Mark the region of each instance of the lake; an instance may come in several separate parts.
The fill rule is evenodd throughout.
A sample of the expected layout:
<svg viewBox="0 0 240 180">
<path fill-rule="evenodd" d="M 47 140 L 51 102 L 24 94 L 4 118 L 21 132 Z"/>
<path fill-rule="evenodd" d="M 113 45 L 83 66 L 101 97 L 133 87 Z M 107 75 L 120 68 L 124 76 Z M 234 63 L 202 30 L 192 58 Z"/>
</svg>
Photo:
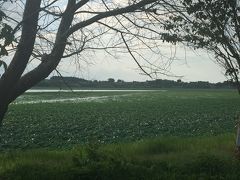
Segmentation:
<svg viewBox="0 0 240 180">
<path fill-rule="evenodd" d="M 134 90 L 118 89 L 92 89 L 76 90 L 68 90 L 52 89 L 31 89 L 26 91 L 27 92 L 73 92 L 71 91 L 76 92 L 146 92 L 150 91 L 148 92 L 155 91 L 162 91 L 164 92 L 168 90 Z"/>
</svg>

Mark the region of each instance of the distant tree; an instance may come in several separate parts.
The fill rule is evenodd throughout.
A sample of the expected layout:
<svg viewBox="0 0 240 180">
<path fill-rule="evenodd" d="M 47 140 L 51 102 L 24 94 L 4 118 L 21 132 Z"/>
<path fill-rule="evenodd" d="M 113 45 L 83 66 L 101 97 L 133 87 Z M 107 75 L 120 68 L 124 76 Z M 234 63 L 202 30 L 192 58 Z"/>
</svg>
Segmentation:
<svg viewBox="0 0 240 180">
<path fill-rule="evenodd" d="M 179 80 L 178 78 L 177 83 L 181 83 L 182 82 L 180 78 Z"/>
<path fill-rule="evenodd" d="M 119 79 L 118 78 L 117 83 L 124 83 L 124 80 Z"/>
<path fill-rule="evenodd" d="M 110 83 L 114 83 L 116 81 L 112 78 L 108 78 L 108 82 Z"/>
</svg>

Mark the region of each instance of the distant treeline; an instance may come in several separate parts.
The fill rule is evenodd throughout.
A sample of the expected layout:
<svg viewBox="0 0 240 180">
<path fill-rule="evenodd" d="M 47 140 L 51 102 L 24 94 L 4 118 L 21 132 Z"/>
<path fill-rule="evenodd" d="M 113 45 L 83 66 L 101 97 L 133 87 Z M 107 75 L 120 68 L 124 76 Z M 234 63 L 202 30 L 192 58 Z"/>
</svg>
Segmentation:
<svg viewBox="0 0 240 180">
<path fill-rule="evenodd" d="M 134 89 L 138 88 L 189 88 L 210 89 L 231 89 L 235 88 L 233 82 L 227 81 L 215 83 L 211 83 L 206 81 L 188 82 L 184 82 L 180 80 L 180 79 L 176 81 L 172 80 L 165 80 L 159 79 L 142 82 L 135 81 L 131 82 L 126 82 L 120 79 L 116 80 L 112 78 L 107 79 L 109 80 L 104 81 L 90 80 L 86 80 L 81 78 L 71 77 L 64 77 L 54 76 L 49 79 L 46 79 L 41 82 L 34 87 L 39 88 L 48 88 L 48 87 L 52 88 L 56 87 L 65 89 L 66 88 L 102 88 L 100 89 L 109 88 L 130 88 Z"/>
</svg>

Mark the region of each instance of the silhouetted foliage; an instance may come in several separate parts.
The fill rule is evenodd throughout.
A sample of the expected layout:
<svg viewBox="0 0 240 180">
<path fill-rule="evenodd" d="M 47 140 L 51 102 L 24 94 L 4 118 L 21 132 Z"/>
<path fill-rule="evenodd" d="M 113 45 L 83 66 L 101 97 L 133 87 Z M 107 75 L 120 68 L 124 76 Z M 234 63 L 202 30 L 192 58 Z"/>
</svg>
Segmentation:
<svg viewBox="0 0 240 180">
<path fill-rule="evenodd" d="M 8 51 L 7 51 L 6 47 L 10 45 L 14 39 L 14 35 L 12 27 L 7 23 L 7 19 L 8 19 L 7 15 L 2 11 L 2 7 L 5 2 L 7 2 L 7 0 L 2 0 L 4 1 L 0 2 L 0 57 L 8 55 Z M 7 70 L 7 65 L 5 61 L 0 60 L 0 67 L 3 66 L 5 72 L 6 68 Z"/>
<path fill-rule="evenodd" d="M 217 63 L 221 65 L 225 70 L 225 75 L 229 77 L 237 83 L 239 91 L 240 92 L 239 76 L 240 64 L 240 0 L 189 0 L 177 1 L 167 0 L 166 3 L 169 7 L 169 11 L 175 12 L 168 16 L 163 26 L 165 30 L 162 36 L 163 40 L 175 44 L 178 42 L 182 43 L 195 49 L 201 48 L 206 50 L 215 55 L 215 59 Z"/>
</svg>

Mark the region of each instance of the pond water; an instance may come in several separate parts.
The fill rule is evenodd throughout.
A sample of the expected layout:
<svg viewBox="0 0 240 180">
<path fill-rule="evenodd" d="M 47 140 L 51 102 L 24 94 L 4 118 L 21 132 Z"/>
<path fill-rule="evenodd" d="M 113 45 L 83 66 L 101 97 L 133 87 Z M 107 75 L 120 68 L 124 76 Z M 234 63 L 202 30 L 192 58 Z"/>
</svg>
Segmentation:
<svg viewBox="0 0 240 180">
<path fill-rule="evenodd" d="M 99 89 L 86 89 L 82 90 L 73 90 L 73 92 L 140 92 L 155 91 L 160 91 L 164 92 L 168 90 L 135 90 L 119 89 L 104 89 L 106 90 L 102 89 L 101 90 Z M 31 89 L 25 92 L 72 92 L 71 90 L 67 90 L 53 89 Z"/>
<path fill-rule="evenodd" d="M 118 101 L 123 97 L 127 96 L 131 96 L 136 92 L 150 92 L 157 91 L 164 92 L 168 90 L 134 90 L 110 89 L 101 90 L 97 89 L 93 89 L 75 90 L 71 91 L 71 90 L 48 89 L 32 89 L 27 91 L 27 93 L 19 97 L 13 104 L 25 104 L 46 103 L 54 103 L 58 102 L 60 103 L 69 102 L 73 103 L 88 102 L 102 102 L 110 100 L 117 101 Z M 91 95 L 86 97 L 72 97 L 70 93 L 71 92 L 96 92 Z M 62 96 L 56 96 L 55 98 L 55 94 L 54 92 L 58 93 L 59 92 L 69 92 L 69 97 L 68 95 Z M 109 94 L 108 96 L 108 92 L 126 92 L 122 94 Z M 49 95 L 46 96 L 40 93 L 45 93 L 43 92 L 47 93 L 49 92 L 53 92 L 52 95 L 47 94 Z M 104 95 L 99 95 L 97 92 L 107 92 L 107 94 L 103 96 Z M 35 93 L 33 94 L 27 94 L 29 93 Z"/>
</svg>

